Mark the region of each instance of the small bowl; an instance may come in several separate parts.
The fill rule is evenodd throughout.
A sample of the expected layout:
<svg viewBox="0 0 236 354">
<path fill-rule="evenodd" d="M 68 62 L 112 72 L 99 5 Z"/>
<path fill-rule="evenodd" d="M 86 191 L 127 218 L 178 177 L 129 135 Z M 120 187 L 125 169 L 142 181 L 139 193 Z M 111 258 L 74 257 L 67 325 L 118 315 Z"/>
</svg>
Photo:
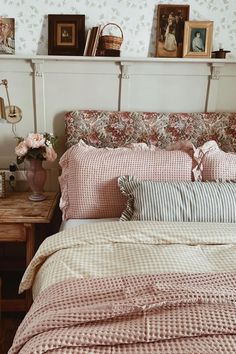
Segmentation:
<svg viewBox="0 0 236 354">
<path fill-rule="evenodd" d="M 226 54 L 231 52 L 232 51 L 222 49 L 218 49 L 220 50 L 214 51 L 212 53 L 214 58 L 218 58 L 222 59 L 226 58 Z"/>
</svg>

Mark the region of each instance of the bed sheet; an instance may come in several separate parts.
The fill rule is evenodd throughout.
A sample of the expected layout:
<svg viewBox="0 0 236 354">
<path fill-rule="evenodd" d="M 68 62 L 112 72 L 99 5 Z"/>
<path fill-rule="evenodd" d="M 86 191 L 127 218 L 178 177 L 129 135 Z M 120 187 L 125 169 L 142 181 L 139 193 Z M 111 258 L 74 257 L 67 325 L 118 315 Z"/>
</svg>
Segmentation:
<svg viewBox="0 0 236 354">
<path fill-rule="evenodd" d="M 72 227 L 78 226 L 82 224 L 88 224 L 100 222 L 106 222 L 115 221 L 119 221 L 119 218 L 102 218 L 98 219 L 70 219 L 62 221 L 61 225 L 60 226 L 60 231 L 66 230 Z"/>
</svg>

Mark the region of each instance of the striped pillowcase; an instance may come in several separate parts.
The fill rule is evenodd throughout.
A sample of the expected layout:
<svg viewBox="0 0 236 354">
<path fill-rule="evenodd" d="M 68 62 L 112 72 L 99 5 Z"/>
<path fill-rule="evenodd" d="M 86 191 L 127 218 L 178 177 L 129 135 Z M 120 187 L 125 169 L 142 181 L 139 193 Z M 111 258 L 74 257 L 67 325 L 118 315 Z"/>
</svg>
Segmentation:
<svg viewBox="0 0 236 354">
<path fill-rule="evenodd" d="M 144 220 L 176 222 L 236 222 L 236 184 L 228 182 L 221 183 L 217 182 L 172 182 L 140 181 L 132 177 L 123 176 L 118 179 L 118 183 L 121 191 L 128 199 L 127 207 L 122 214 L 120 220 L 124 221 L 133 220 Z"/>
</svg>

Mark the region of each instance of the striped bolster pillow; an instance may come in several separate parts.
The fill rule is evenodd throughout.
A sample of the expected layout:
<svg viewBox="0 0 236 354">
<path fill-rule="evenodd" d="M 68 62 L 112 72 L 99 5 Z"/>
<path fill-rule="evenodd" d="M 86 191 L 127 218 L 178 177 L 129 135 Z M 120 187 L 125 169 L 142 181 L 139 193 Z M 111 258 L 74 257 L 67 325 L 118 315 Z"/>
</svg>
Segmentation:
<svg viewBox="0 0 236 354">
<path fill-rule="evenodd" d="M 121 191 L 128 199 L 127 207 L 122 214 L 120 220 L 124 221 L 133 220 L 148 220 L 159 221 L 182 222 L 236 222 L 236 184 L 232 182 L 170 182 L 146 181 L 140 181 L 132 177 L 123 176 L 118 178 L 118 183 Z"/>
</svg>

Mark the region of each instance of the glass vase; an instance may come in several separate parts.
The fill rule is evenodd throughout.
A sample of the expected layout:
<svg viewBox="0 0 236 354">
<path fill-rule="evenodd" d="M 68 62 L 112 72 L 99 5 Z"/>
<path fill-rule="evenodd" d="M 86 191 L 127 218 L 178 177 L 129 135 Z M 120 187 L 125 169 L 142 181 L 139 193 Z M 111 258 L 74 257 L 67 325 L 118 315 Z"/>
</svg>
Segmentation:
<svg viewBox="0 0 236 354">
<path fill-rule="evenodd" d="M 29 167 L 26 172 L 26 175 L 27 181 L 32 192 L 33 193 L 29 196 L 29 200 L 36 201 L 41 201 L 45 199 L 46 199 L 46 197 L 43 193 L 43 189 L 46 181 L 47 173 L 45 169 L 43 168 L 42 164 L 42 160 L 32 159 L 30 160 L 29 161 Z"/>
</svg>

